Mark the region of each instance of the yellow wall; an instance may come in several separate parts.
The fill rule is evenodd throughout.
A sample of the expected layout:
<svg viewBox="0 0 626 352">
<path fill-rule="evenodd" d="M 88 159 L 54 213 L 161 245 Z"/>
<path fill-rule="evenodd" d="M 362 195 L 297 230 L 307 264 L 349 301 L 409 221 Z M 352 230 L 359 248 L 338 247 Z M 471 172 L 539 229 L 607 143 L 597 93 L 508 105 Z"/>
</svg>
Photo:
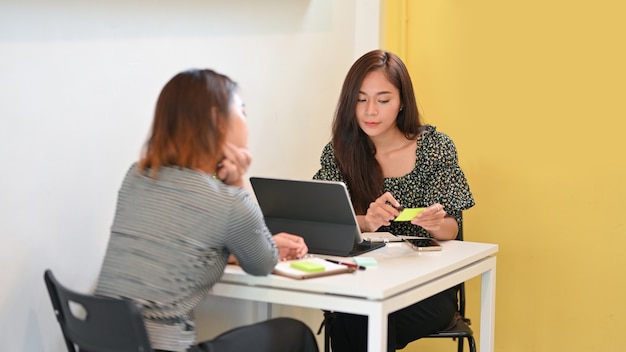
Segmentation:
<svg viewBox="0 0 626 352">
<path fill-rule="evenodd" d="M 459 149 L 461 166 L 465 170 L 477 202 L 476 206 L 465 213 L 466 240 L 499 243 L 497 278 L 496 329 L 495 347 L 498 352 L 521 351 L 626 351 L 626 340 L 622 336 L 626 323 L 626 205 L 626 20 L 626 3 L 622 1 L 525 0 L 521 1 L 483 0 L 388 0 L 385 5 L 384 47 L 399 54 L 409 66 L 420 105 L 427 121 L 452 137 Z M 469 315 L 478 331 L 480 285 L 477 279 L 468 283 Z M 419 341 L 410 345 L 405 351 L 451 351 L 454 347 L 450 341 Z"/>
</svg>

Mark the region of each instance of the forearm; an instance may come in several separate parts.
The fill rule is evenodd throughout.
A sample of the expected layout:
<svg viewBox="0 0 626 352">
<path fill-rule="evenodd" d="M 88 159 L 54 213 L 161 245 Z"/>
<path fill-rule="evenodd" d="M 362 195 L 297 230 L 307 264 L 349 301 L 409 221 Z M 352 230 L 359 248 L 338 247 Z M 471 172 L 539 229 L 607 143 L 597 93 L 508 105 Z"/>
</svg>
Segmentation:
<svg viewBox="0 0 626 352">
<path fill-rule="evenodd" d="M 257 205 L 253 203 L 248 194 L 241 191 L 237 194 L 242 198 L 240 202 L 236 202 L 233 208 L 238 209 L 237 221 L 233 221 L 225 220 L 230 224 L 235 224 L 233 228 L 228 229 L 228 233 L 225 237 L 224 246 L 230 254 L 234 255 L 239 265 L 247 272 L 253 275 L 266 275 L 271 271 L 278 260 L 278 250 L 271 234 L 264 223 L 262 214 Z"/>
<path fill-rule="evenodd" d="M 236 262 L 246 273 L 257 276 L 263 276 L 269 274 L 278 261 L 278 256 L 279 256 L 277 248 L 269 249 L 264 245 L 265 248 L 259 248 L 254 251 L 245 250 L 243 254 L 234 254 Z"/>
<path fill-rule="evenodd" d="M 435 229 L 428 230 L 429 234 L 434 238 L 438 240 L 452 240 L 456 238 L 458 233 L 458 224 L 455 218 L 449 215 L 444 217 L 439 227 Z"/>
<path fill-rule="evenodd" d="M 357 217 L 356 215 L 358 225 L 361 232 L 374 232 L 378 229 L 371 229 L 369 225 L 367 223 L 365 219 L 365 215 L 358 215 Z"/>
</svg>

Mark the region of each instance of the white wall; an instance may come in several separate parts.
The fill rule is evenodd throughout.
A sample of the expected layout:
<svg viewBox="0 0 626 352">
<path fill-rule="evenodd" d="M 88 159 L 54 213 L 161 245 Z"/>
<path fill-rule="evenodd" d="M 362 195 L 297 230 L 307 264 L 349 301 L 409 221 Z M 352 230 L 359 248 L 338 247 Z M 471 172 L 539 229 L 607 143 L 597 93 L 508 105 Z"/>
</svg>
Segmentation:
<svg viewBox="0 0 626 352">
<path fill-rule="evenodd" d="M 156 96 L 165 82 L 181 70 L 193 67 L 217 69 L 239 82 L 248 111 L 251 134 L 250 146 L 255 158 L 249 174 L 291 178 L 310 178 L 317 168 L 319 153 L 329 137 L 332 115 L 343 78 L 355 58 L 379 45 L 379 0 L 273 0 L 99 1 L 66 0 L 62 1 L 4 0 L 0 2 L 0 195 L 0 351 L 63 351 L 60 332 L 53 315 L 43 281 L 43 271 L 50 267 L 64 284 L 77 290 L 89 290 L 94 283 L 108 237 L 119 184 L 131 162 L 136 160 L 149 128 Z"/>
</svg>

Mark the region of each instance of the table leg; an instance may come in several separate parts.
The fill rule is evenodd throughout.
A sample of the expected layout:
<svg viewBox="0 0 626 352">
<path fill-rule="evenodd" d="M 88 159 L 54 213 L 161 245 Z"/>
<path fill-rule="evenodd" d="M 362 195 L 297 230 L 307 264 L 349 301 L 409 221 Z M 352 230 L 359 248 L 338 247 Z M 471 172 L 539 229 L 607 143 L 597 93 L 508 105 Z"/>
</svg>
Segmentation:
<svg viewBox="0 0 626 352">
<path fill-rule="evenodd" d="M 272 318 L 272 303 L 264 302 L 258 302 L 256 303 L 257 307 L 257 321 L 264 321 L 268 320 Z"/>
<path fill-rule="evenodd" d="M 368 317 L 368 351 L 387 351 L 387 339 L 388 335 L 387 331 L 388 327 L 388 314 L 384 313 L 381 306 L 380 308 L 371 312 Z"/>
<path fill-rule="evenodd" d="M 481 292 L 480 339 L 480 351 L 493 352 L 494 350 L 495 318 L 495 302 L 496 280 L 496 257 L 492 257 L 489 259 L 493 261 L 492 269 L 484 272 L 481 276 Z"/>
</svg>

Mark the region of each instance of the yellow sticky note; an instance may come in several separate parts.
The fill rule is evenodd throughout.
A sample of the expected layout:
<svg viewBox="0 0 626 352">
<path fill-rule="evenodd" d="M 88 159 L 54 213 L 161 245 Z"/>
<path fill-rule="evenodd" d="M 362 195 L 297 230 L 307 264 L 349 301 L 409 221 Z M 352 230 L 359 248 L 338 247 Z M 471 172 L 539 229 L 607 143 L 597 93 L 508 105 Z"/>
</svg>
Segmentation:
<svg viewBox="0 0 626 352">
<path fill-rule="evenodd" d="M 396 221 L 409 221 L 411 220 L 425 209 L 426 208 L 404 208 L 400 214 L 393 220 Z"/>
</svg>

